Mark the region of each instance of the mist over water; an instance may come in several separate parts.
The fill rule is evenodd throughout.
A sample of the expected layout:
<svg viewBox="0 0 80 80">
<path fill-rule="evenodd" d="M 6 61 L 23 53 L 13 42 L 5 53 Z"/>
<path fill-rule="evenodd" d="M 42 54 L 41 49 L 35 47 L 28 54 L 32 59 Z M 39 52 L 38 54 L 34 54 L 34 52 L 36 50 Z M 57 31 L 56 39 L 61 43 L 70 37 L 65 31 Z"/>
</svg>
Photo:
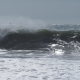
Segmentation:
<svg viewBox="0 0 80 80">
<path fill-rule="evenodd" d="M 14 30 L 18 29 L 22 29 L 20 28 L 25 29 L 25 28 L 28 29 L 33 29 L 36 28 L 34 29 L 40 28 L 40 27 L 45 25 L 45 23 L 41 20 L 34 20 L 30 18 L 27 17 L 27 18 L 21 16 L 19 17 L 14 17 L 6 16 L 8 17 L 4 16 L 6 17 L 0 17 L 0 28 L 5 28 L 16 29 Z"/>
<path fill-rule="evenodd" d="M 80 29 L 80 25 L 78 24 L 55 24 L 53 21 L 53 24 L 51 24 L 45 21 L 37 19 L 33 19 L 29 17 L 25 17 L 21 16 L 17 17 L 19 16 L 0 16 L 0 28 L 5 29 L 6 28 L 15 30 L 20 29 L 29 29 L 33 30 L 40 29 L 47 29 L 60 30 L 79 30 Z"/>
<path fill-rule="evenodd" d="M 5 36 L 7 33 L 12 31 L 17 32 L 19 30 L 24 29 L 22 30 L 32 31 L 36 31 L 36 30 L 45 28 L 45 24 L 46 25 L 44 21 L 40 20 L 34 20 L 28 17 L 26 18 L 21 16 L 17 17 L 19 16 L 0 16 L 0 37 Z"/>
</svg>

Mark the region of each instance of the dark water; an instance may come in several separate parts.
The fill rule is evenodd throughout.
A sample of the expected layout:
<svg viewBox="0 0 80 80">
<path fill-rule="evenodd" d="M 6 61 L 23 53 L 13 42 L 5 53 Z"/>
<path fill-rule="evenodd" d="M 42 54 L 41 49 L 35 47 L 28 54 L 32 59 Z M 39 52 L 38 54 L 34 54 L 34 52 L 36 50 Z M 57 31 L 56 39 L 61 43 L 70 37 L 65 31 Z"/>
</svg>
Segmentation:
<svg viewBox="0 0 80 80">
<path fill-rule="evenodd" d="M 14 31 L 7 29 L 0 29 L 1 33 L 0 36 L 0 47 L 1 49 L 16 50 L 33 50 L 37 49 L 35 50 L 42 48 L 49 48 L 49 46 L 47 45 L 54 44 L 61 44 L 60 42 L 61 40 L 64 44 L 64 42 L 69 44 L 69 43 L 73 42 L 76 43 L 78 42 L 79 44 L 80 40 L 80 31 L 79 29 L 75 30 L 75 26 L 76 28 L 79 27 L 80 27 L 79 25 L 72 25 L 74 26 L 70 25 L 65 25 L 67 26 L 63 25 L 62 26 L 60 25 L 56 25 L 52 27 L 52 26 L 47 27 L 47 25 L 45 29 L 40 29 L 33 31 L 35 30 L 22 29 L 18 29 Z M 72 31 L 71 29 L 69 29 L 71 30 L 67 29 L 70 27 L 70 28 L 73 27 Z M 61 31 L 60 27 L 61 28 L 63 29 Z M 58 27 L 59 29 L 57 29 Z M 65 27 L 65 31 L 64 29 Z M 66 44 L 65 45 L 66 47 Z"/>
</svg>

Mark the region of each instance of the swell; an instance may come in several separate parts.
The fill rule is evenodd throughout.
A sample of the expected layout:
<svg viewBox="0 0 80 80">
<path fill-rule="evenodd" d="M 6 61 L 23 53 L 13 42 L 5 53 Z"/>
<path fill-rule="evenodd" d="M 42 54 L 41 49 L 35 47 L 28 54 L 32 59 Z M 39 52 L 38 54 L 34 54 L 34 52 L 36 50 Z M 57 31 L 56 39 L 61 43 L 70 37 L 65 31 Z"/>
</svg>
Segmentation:
<svg viewBox="0 0 80 80">
<path fill-rule="evenodd" d="M 44 29 L 43 29 L 33 32 L 24 30 L 16 31 L 18 32 L 14 31 L 16 32 L 8 32 L 5 36 L 0 39 L 0 48 L 3 49 L 15 49 L 13 50 L 18 49 L 18 50 L 21 49 L 21 50 L 28 49 L 35 49 L 44 48 L 49 47 L 47 46 L 51 43 L 54 44 L 59 43 L 59 40 L 66 41 L 68 43 L 72 41 L 76 42 L 76 41 L 80 42 L 80 31 L 71 30 L 69 31 L 56 31 Z"/>
</svg>

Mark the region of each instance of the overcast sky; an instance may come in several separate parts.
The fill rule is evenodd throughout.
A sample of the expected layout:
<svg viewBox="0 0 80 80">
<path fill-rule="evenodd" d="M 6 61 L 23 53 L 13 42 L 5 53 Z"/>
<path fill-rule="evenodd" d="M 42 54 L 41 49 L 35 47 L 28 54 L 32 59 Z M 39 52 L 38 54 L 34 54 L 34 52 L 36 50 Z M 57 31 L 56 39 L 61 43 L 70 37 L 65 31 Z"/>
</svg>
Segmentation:
<svg viewBox="0 0 80 80">
<path fill-rule="evenodd" d="M 29 17 L 33 19 L 38 19 L 48 22 L 46 23 L 59 24 L 80 24 L 80 0 L 0 0 L 0 16 L 18 16 Z"/>
</svg>

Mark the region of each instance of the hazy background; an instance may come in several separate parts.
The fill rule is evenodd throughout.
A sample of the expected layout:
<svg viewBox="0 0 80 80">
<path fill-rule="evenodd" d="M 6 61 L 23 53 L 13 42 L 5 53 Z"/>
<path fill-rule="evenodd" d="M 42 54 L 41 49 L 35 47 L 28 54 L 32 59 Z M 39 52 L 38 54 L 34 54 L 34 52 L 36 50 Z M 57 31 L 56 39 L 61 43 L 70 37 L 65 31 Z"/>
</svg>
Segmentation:
<svg viewBox="0 0 80 80">
<path fill-rule="evenodd" d="M 0 21 L 4 16 L 4 18 L 6 21 L 5 17 L 15 17 L 13 18 L 19 17 L 30 18 L 34 20 L 41 20 L 47 23 L 54 24 L 80 24 L 80 0 L 0 0 Z"/>
</svg>

